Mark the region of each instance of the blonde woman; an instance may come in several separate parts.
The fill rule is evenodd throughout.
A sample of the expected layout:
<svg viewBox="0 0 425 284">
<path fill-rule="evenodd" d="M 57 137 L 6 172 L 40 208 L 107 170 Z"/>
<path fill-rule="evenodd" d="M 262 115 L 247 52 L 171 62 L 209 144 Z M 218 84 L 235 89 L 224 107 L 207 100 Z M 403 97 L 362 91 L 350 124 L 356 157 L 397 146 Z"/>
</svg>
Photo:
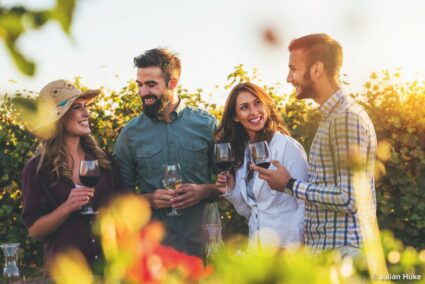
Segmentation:
<svg viewBox="0 0 425 284">
<path fill-rule="evenodd" d="M 89 263 L 93 263 L 102 256 L 99 242 L 92 234 L 93 215 L 82 215 L 79 211 L 81 206 L 86 205 L 90 200 L 95 211 L 107 202 L 114 194 L 123 190 L 121 179 L 117 168 L 111 156 L 100 148 L 90 134 L 89 113 L 87 107 L 87 103 L 99 94 L 99 90 L 91 90 L 83 93 L 72 84 L 64 80 L 57 80 L 46 85 L 41 91 L 38 98 L 39 110 L 45 112 L 44 123 L 36 127 L 32 132 L 41 139 L 36 156 L 28 161 L 23 171 L 23 206 L 22 217 L 30 235 L 34 238 L 42 240 L 44 248 L 44 261 L 47 268 L 57 253 L 71 248 L 79 250 L 85 257 Z M 97 160 L 100 168 L 100 180 L 94 188 L 79 186 L 81 183 L 79 175 L 79 166 L 81 160 Z"/>
</svg>

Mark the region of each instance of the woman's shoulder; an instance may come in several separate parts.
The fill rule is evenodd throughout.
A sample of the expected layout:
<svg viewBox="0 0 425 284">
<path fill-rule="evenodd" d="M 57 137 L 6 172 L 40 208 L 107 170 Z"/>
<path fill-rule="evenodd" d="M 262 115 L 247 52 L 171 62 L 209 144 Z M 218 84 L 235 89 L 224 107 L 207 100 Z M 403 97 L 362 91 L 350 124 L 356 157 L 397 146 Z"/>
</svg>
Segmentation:
<svg viewBox="0 0 425 284">
<path fill-rule="evenodd" d="M 289 149 L 298 150 L 304 153 L 305 152 L 304 148 L 297 140 L 290 136 L 283 134 L 279 132 L 275 132 L 274 136 L 273 136 L 271 144 L 274 146 L 284 147 L 281 149 Z"/>
<path fill-rule="evenodd" d="M 301 145 L 299 142 L 290 136 L 282 133 L 280 132 L 275 132 L 273 136 L 271 144 L 272 143 L 286 143 L 284 144 L 289 143 L 295 145 Z"/>
<path fill-rule="evenodd" d="M 44 159 L 43 164 L 44 165 L 40 165 L 41 159 L 41 155 L 36 155 L 28 160 L 25 164 L 23 170 L 22 169 L 22 174 L 24 178 L 26 177 L 30 178 L 34 177 L 41 178 L 49 178 L 50 176 L 49 171 L 46 166 L 46 162 Z"/>
<path fill-rule="evenodd" d="M 35 172 L 40 162 L 41 157 L 40 155 L 36 155 L 28 160 L 26 162 L 23 169 L 24 173 L 27 172 Z"/>
</svg>

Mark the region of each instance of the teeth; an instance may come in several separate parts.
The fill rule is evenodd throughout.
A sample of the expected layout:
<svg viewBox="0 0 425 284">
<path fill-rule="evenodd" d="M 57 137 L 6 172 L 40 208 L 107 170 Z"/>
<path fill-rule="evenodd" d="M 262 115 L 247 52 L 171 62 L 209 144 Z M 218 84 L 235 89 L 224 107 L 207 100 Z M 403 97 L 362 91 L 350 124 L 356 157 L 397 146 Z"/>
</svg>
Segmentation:
<svg viewBox="0 0 425 284">
<path fill-rule="evenodd" d="M 250 120 L 248 120 L 252 123 L 258 123 L 261 119 L 261 117 L 258 117 L 258 118 Z"/>
<path fill-rule="evenodd" d="M 89 122 L 87 121 L 82 121 L 78 123 L 84 126 L 88 126 L 89 124 Z"/>
<path fill-rule="evenodd" d="M 146 103 L 150 103 L 155 101 L 156 100 L 152 98 L 148 98 L 144 100 Z"/>
</svg>

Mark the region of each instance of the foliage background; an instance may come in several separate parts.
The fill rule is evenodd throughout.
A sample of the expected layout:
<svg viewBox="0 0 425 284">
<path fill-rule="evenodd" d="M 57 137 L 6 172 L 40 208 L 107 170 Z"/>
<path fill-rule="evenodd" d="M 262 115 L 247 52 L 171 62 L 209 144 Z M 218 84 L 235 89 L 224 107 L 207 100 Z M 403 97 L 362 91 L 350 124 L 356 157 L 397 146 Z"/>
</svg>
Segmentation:
<svg viewBox="0 0 425 284">
<path fill-rule="evenodd" d="M 407 245 L 420 249 L 425 249 L 425 220 L 421 216 L 425 215 L 424 191 L 425 179 L 425 106 L 425 87 L 423 82 L 398 82 L 399 74 L 386 71 L 377 74 L 372 74 L 369 82 L 364 83 L 364 93 L 352 94 L 366 109 L 374 123 L 378 139 L 386 149 L 378 151 L 377 175 L 378 179 L 376 186 L 378 209 L 377 213 L 380 228 L 390 230 Z M 30 238 L 19 216 L 22 208 L 21 199 L 21 172 L 26 161 L 33 156 L 37 143 L 34 138 L 17 119 L 19 111 L 15 107 L 14 101 L 24 102 L 28 105 L 34 104 L 34 98 L 16 94 L 4 94 L 0 104 L 0 242 L 15 241 L 21 243 L 20 258 L 20 266 L 24 271 L 29 271 L 42 265 L 42 256 L 41 243 Z M 92 130 L 100 145 L 110 151 L 120 130 L 127 121 L 140 113 L 140 100 L 137 95 L 137 85 L 131 80 L 127 86 L 119 90 L 102 90 L 101 96 L 91 108 Z M 259 84 L 269 92 L 275 101 L 294 138 L 301 142 L 308 153 L 310 145 L 320 119 L 317 107 L 306 101 L 298 101 L 293 94 L 285 94 L 281 92 L 279 83 L 271 87 L 262 83 L 255 70 L 249 73 L 240 65 L 229 75 L 226 84 L 228 88 L 239 82 L 248 81 Z M 223 223 L 223 234 L 225 239 L 235 234 L 246 234 L 247 228 L 246 223 L 227 202 L 220 202 L 219 206 Z M 205 109 L 220 119 L 223 107 L 207 101 L 201 89 L 192 92 L 180 87 L 178 92 L 188 105 Z M 75 79 L 76 84 L 80 85 L 79 78 Z"/>
</svg>

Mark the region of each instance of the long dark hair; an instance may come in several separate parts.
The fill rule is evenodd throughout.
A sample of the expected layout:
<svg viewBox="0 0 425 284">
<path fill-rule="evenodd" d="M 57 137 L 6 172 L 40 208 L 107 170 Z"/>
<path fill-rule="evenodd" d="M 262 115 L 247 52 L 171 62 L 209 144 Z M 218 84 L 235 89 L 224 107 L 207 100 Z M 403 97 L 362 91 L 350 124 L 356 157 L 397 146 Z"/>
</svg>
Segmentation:
<svg viewBox="0 0 425 284">
<path fill-rule="evenodd" d="M 285 126 L 282 118 L 277 109 L 271 96 L 260 87 L 251 83 L 240 83 L 232 89 L 228 97 L 225 105 L 222 119 L 215 133 L 215 139 L 217 143 L 230 143 L 235 156 L 235 170 L 242 166 L 244 158 L 244 151 L 249 140 L 248 134 L 240 122 L 233 121 L 236 115 L 236 102 L 238 95 L 242 92 L 246 91 L 257 97 L 262 103 L 265 109 L 267 116 L 267 120 L 263 129 L 255 136 L 255 141 L 265 141 L 270 142 L 275 132 L 278 131 L 286 135 L 291 135 Z"/>
</svg>

